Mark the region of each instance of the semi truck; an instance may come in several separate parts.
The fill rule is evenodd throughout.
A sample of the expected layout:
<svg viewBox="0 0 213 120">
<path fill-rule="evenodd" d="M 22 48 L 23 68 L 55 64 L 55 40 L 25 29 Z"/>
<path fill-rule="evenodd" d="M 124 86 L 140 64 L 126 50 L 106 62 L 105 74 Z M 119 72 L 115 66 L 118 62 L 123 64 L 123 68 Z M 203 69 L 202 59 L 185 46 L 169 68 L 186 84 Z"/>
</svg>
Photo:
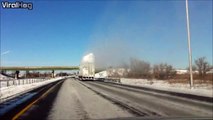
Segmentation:
<svg viewBox="0 0 213 120">
<path fill-rule="evenodd" d="M 80 80 L 94 80 L 95 74 L 95 59 L 93 53 L 89 53 L 91 54 L 88 54 L 83 57 L 79 68 L 80 68 L 79 71 L 79 76 L 78 76 Z"/>
</svg>

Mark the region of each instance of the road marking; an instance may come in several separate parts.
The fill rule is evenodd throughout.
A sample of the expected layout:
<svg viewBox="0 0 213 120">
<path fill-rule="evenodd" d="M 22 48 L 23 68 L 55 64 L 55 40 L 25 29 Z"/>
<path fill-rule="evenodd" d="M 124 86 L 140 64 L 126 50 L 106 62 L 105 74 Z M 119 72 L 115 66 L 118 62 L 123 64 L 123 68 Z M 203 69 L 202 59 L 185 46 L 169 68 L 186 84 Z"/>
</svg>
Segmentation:
<svg viewBox="0 0 213 120">
<path fill-rule="evenodd" d="M 59 82 L 55 85 L 53 86 L 44 93 L 41 95 L 43 96 L 41 96 L 32 102 L 19 112 L 12 118 L 12 120 L 16 120 L 17 119 L 23 114 L 30 108 L 33 106 L 31 105 L 33 105 L 37 102 L 44 97 L 52 90 L 60 83 L 63 81 L 61 81 Z"/>
</svg>

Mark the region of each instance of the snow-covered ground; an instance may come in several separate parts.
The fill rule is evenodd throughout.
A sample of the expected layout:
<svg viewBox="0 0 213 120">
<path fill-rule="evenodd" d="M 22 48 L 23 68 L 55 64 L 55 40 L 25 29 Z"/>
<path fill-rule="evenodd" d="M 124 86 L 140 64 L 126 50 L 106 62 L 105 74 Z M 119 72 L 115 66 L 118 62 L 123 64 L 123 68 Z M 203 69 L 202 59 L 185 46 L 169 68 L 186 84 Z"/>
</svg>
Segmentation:
<svg viewBox="0 0 213 120">
<path fill-rule="evenodd" d="M 107 71 L 102 71 L 100 72 L 95 74 L 95 78 L 107 78 L 108 76 Z"/>
<path fill-rule="evenodd" d="M 9 79 L 13 79 L 13 78 L 5 76 L 5 75 L 0 74 L 0 80 Z"/>
<path fill-rule="evenodd" d="M 47 80 L 41 79 L 42 80 L 37 79 L 38 82 L 36 82 L 28 84 L 20 84 L 21 85 L 15 84 L 7 87 L 6 85 L 5 87 L 5 83 L 7 82 L 2 82 L 1 80 L 2 85 L 1 83 L 0 94 L 0 102 L 2 102 L 8 99 L 10 99 L 19 95 L 27 92 L 34 89 L 39 87 L 50 83 L 53 82 L 63 79 L 63 77 L 56 77 L 58 78 L 46 79 Z M 22 81 L 20 82 L 22 83 Z"/>
<path fill-rule="evenodd" d="M 193 89 L 190 89 L 190 85 L 189 84 L 181 83 L 169 83 L 169 81 L 163 80 L 153 80 L 141 79 L 137 79 L 121 78 L 120 81 L 123 84 L 133 85 L 145 87 L 162 90 L 169 91 L 177 92 L 180 93 L 184 93 L 197 95 L 204 96 L 213 97 L 213 85 L 211 84 L 203 84 L 205 83 L 199 84 L 195 84 Z M 109 70 L 107 71 L 103 71 L 95 74 L 95 78 L 107 78 L 109 76 Z M 117 70 L 112 70 L 110 73 L 115 73 L 117 71 L 119 75 L 120 74 L 122 74 L 122 70 L 121 68 L 120 72 Z M 180 69 L 181 74 L 187 71 L 182 70 L 182 72 Z M 110 79 L 107 81 L 109 81 Z"/>
<path fill-rule="evenodd" d="M 161 90 L 170 91 L 181 93 L 185 93 L 190 94 L 202 96 L 213 97 L 213 85 L 211 84 L 195 84 L 194 88 L 192 89 L 190 89 L 190 85 L 189 84 L 179 83 L 172 83 L 172 84 L 167 81 L 163 80 L 155 80 L 139 79 L 135 79 L 121 78 L 120 80 L 122 84 L 134 85 L 139 86 L 150 88 L 157 89 Z"/>
</svg>

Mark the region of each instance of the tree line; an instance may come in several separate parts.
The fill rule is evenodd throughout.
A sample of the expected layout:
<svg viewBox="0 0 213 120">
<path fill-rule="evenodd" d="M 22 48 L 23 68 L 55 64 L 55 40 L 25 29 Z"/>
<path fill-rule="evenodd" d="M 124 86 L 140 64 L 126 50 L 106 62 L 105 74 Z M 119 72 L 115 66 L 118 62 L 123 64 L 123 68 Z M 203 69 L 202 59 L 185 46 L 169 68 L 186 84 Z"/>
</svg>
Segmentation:
<svg viewBox="0 0 213 120">
<path fill-rule="evenodd" d="M 125 63 L 119 67 L 122 68 L 123 68 L 125 72 L 124 72 L 123 76 L 120 76 L 121 77 L 139 78 L 156 79 L 172 79 L 176 77 L 177 75 L 176 71 L 172 65 L 166 63 L 162 63 L 151 65 L 149 62 L 142 60 L 134 58 L 131 58 L 129 62 L 130 63 Z M 205 57 L 199 57 L 201 58 L 197 58 L 194 62 L 195 63 L 192 68 L 193 68 L 194 74 L 196 74 L 195 70 L 196 71 L 198 71 L 199 78 L 203 78 L 208 74 L 206 73 L 212 69 L 213 69 L 209 62 L 208 63 Z M 111 74 L 111 77 L 119 77 L 119 75 L 118 73 L 114 72 L 115 73 Z"/>
</svg>

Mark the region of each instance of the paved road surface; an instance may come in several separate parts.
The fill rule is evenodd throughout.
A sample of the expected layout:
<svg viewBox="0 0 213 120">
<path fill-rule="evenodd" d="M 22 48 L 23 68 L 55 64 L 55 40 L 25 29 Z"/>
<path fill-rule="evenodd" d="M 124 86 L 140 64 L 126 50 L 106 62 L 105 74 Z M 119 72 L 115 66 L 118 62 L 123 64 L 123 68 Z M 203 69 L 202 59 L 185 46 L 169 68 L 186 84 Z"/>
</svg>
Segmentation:
<svg viewBox="0 0 213 120">
<path fill-rule="evenodd" d="M 17 110 L 8 114 L 12 118 L 15 116 L 20 119 L 41 120 L 68 120 L 91 119 L 101 119 L 122 118 L 133 119 L 129 117 L 141 117 L 139 118 L 149 117 L 153 118 L 157 117 L 178 117 L 177 119 L 181 119 L 179 117 L 209 117 L 211 120 L 213 115 L 212 110 L 213 106 L 212 103 L 204 102 L 193 100 L 188 99 L 155 92 L 151 91 L 147 91 L 140 89 L 108 83 L 91 81 L 84 82 L 73 79 L 67 79 L 59 82 L 44 93 L 43 91 L 40 96 L 34 98 L 26 103 L 28 108 L 24 107 L 24 105 Z M 33 103 L 35 100 L 38 102 Z"/>
<path fill-rule="evenodd" d="M 99 119 L 108 118 L 125 117 L 129 117 L 133 116 L 133 115 L 126 111 L 115 105 L 111 102 L 103 98 L 87 88 L 81 84 L 77 81 L 72 79 L 68 79 L 62 84 L 61 88 L 58 93 L 57 97 L 49 114 L 48 119 Z"/>
<path fill-rule="evenodd" d="M 137 113 L 138 112 L 143 116 L 155 116 L 172 117 L 176 116 L 193 117 L 205 117 L 207 116 L 212 117 L 213 115 L 213 104 L 211 103 L 199 102 L 200 101 L 191 100 L 184 98 L 168 95 L 152 92 L 150 92 L 133 88 L 111 84 L 100 82 L 80 82 L 92 90 L 100 94 L 101 94 L 109 99 L 114 100 L 119 103 L 126 106 L 133 107 Z"/>
</svg>

